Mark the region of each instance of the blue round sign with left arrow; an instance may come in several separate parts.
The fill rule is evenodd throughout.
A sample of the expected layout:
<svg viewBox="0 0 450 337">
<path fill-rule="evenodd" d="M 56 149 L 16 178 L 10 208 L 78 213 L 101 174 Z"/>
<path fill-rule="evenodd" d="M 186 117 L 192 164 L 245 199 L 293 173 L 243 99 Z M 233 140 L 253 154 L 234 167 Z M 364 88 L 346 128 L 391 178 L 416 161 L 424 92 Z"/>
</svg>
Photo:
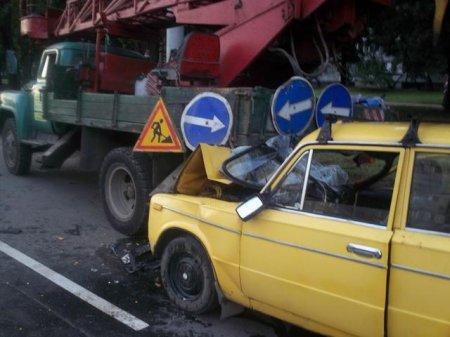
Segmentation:
<svg viewBox="0 0 450 337">
<path fill-rule="evenodd" d="M 346 118 L 351 117 L 352 113 L 352 107 L 353 107 L 351 95 L 347 88 L 340 83 L 330 84 L 330 85 L 326 87 L 320 96 L 317 103 L 316 114 L 316 123 L 319 128 L 323 125 L 325 119 L 324 115 L 334 115 L 338 117 L 342 117 Z"/>
<path fill-rule="evenodd" d="M 206 92 L 196 96 L 191 100 L 182 113 L 181 122 L 181 131 L 186 145 L 190 150 L 194 150 L 201 143 L 205 143 L 213 145 L 222 145 L 228 140 L 232 126 L 233 120 L 231 108 L 227 100 L 221 95 L 211 92 Z"/>
<path fill-rule="evenodd" d="M 315 98 L 314 91 L 310 83 L 305 79 L 301 77 L 295 76 L 279 87 L 276 91 L 273 98 L 271 110 L 273 123 L 275 128 L 279 134 L 289 135 L 293 134 L 298 135 L 304 132 L 308 127 L 313 119 L 314 111 L 314 104 Z"/>
</svg>

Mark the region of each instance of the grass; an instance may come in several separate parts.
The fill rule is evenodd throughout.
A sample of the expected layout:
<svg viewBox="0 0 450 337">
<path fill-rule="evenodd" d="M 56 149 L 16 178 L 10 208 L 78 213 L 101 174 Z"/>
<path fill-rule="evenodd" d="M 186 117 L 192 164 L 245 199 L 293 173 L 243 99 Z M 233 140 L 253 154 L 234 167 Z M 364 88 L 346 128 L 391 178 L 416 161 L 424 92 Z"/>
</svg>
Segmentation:
<svg viewBox="0 0 450 337">
<path fill-rule="evenodd" d="M 384 95 L 385 103 L 418 104 L 442 104 L 443 95 L 442 90 L 438 90 L 432 91 L 428 90 L 406 89 L 397 89 L 375 90 L 356 88 L 351 88 L 350 91 L 352 95 L 360 93 L 365 96 L 380 96 Z"/>
<path fill-rule="evenodd" d="M 404 89 L 373 89 L 354 87 L 348 87 L 349 90 L 352 96 L 360 94 L 366 97 L 383 96 L 387 104 L 391 103 L 404 104 L 424 104 L 441 105 L 443 98 L 443 94 L 442 90 L 438 90 L 430 91 L 432 90 Z M 316 89 L 316 93 L 317 97 L 323 92 L 324 87 Z"/>
<path fill-rule="evenodd" d="M 348 87 L 352 96 L 361 95 L 364 97 L 369 97 L 380 96 L 384 97 L 386 106 L 385 115 L 386 120 L 410 120 L 412 116 L 424 120 L 440 122 L 445 121 L 446 123 L 450 122 L 450 113 L 444 110 L 442 105 L 443 97 L 443 91 L 440 87 L 435 90 L 415 89 L 375 89 L 356 87 Z M 325 88 L 325 86 L 314 89 L 318 98 Z M 355 111 L 354 116 L 359 115 Z"/>
</svg>

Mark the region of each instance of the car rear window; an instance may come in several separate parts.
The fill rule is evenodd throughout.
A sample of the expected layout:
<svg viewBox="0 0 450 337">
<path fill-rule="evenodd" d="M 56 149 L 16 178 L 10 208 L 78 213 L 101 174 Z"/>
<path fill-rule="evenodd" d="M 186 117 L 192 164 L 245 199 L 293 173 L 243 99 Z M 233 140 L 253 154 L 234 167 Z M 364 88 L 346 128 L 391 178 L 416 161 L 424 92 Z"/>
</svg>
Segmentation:
<svg viewBox="0 0 450 337">
<path fill-rule="evenodd" d="M 415 158 L 411 191 L 408 213 L 407 228 L 411 228 L 448 234 L 450 234 L 450 154 L 438 153 L 417 153 Z"/>
</svg>

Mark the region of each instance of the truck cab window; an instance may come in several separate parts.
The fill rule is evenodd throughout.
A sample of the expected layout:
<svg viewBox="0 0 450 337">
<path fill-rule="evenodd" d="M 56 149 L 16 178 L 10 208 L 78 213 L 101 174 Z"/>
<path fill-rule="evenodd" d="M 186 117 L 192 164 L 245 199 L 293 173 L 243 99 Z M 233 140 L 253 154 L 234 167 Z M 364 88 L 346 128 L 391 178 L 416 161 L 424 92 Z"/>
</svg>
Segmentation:
<svg viewBox="0 0 450 337">
<path fill-rule="evenodd" d="M 411 190 L 407 224 L 407 228 L 411 228 L 442 233 L 450 234 L 450 155 L 441 153 L 418 153 L 415 158 Z"/>
<path fill-rule="evenodd" d="M 45 53 L 42 64 L 41 65 L 39 73 L 39 78 L 43 79 L 47 79 L 51 73 L 52 69 L 56 62 L 57 54 L 56 52 Z"/>
</svg>

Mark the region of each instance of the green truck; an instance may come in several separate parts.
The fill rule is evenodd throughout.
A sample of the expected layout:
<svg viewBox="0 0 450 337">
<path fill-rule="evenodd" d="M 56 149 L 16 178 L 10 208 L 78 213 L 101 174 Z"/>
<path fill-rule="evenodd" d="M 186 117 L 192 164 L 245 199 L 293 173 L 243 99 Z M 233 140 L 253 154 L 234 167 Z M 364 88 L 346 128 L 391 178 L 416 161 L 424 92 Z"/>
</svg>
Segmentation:
<svg viewBox="0 0 450 337">
<path fill-rule="evenodd" d="M 33 155 L 43 168 L 58 168 L 77 150 L 80 154 L 80 168 L 99 172 L 99 182 L 104 209 L 107 217 L 113 227 L 123 234 L 134 235 L 144 232 L 146 228 L 149 193 L 183 162 L 189 151 L 183 147 L 183 152 L 154 152 L 150 153 L 132 152 L 134 147 L 158 100 L 162 98 L 178 135 L 180 135 L 180 120 L 185 106 L 199 93 L 211 91 L 225 97 L 233 110 L 233 125 L 228 142 L 234 145 L 250 144 L 263 140 L 273 133 L 273 128 L 268 120 L 272 91 L 264 88 L 200 88 L 162 87 L 160 96 L 138 96 L 131 94 L 119 94 L 111 89 L 101 93 L 92 91 L 83 83 L 82 70 L 89 70 L 89 64 L 95 57 L 95 45 L 81 42 L 63 42 L 51 46 L 43 50 L 36 81 L 21 91 L 5 91 L 0 94 L 0 129 L 2 133 L 2 146 L 4 159 L 9 172 L 16 175 L 24 175 L 29 172 Z M 113 48 L 104 52 L 118 57 L 146 62 L 140 54 L 120 48 Z M 130 81 L 130 85 L 134 85 L 134 79 L 129 76 L 122 81 Z"/>
</svg>

